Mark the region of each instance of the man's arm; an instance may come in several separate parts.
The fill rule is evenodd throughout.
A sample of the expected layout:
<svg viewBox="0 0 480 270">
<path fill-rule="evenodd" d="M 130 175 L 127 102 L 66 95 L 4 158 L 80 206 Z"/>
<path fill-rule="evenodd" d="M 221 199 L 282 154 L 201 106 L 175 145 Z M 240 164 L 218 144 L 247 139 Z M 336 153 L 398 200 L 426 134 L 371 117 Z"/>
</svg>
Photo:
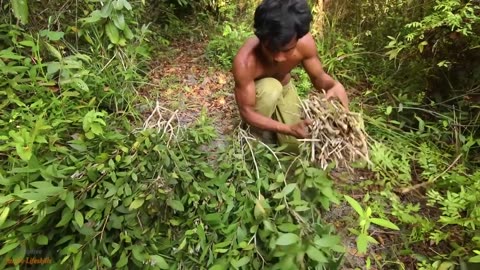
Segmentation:
<svg viewBox="0 0 480 270">
<path fill-rule="evenodd" d="M 241 81 L 244 78 L 236 78 L 235 85 L 235 96 L 238 106 L 241 117 L 249 124 L 255 127 L 265 130 L 291 135 L 291 131 L 290 126 L 274 120 L 268 117 L 264 116 L 259 113 L 255 111 L 256 99 L 255 85 L 253 80 Z"/>
<path fill-rule="evenodd" d="M 318 57 L 315 42 L 313 38 L 309 33 L 304 38 L 302 52 L 305 57 L 302 63 L 310 78 L 314 87 L 318 90 L 324 89 L 327 93 L 326 98 L 337 97 L 345 108 L 348 110 L 348 105 L 349 101 L 345 90 L 342 84 L 334 79 L 329 75 L 325 72 Z"/>
<path fill-rule="evenodd" d="M 260 129 L 293 136 L 299 138 L 306 138 L 308 135 L 306 128 L 312 122 L 309 120 L 304 120 L 290 126 L 265 116 L 255 111 L 256 97 L 255 84 L 253 80 L 242 74 L 236 74 L 235 79 L 235 96 L 241 117 L 249 124 Z"/>
</svg>

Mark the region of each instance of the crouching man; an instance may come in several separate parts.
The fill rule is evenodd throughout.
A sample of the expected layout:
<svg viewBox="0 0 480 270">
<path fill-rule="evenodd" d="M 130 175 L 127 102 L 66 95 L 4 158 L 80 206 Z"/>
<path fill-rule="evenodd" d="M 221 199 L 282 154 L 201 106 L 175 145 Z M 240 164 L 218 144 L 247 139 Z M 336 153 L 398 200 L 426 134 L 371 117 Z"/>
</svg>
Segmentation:
<svg viewBox="0 0 480 270">
<path fill-rule="evenodd" d="M 256 10 L 254 16 L 254 22 L 255 36 L 247 39 L 236 55 L 233 62 L 233 74 L 235 82 L 235 96 L 241 117 L 250 127 L 251 132 L 262 139 L 272 133 L 276 135 L 277 142 L 281 145 L 287 145 L 287 151 L 297 152 L 299 144 L 297 138 L 306 138 L 308 134 L 307 126 L 312 122 L 308 119 L 301 119 L 301 107 L 295 86 L 292 82 L 290 73 L 292 69 L 301 64 L 308 74 L 312 83 L 317 90 L 326 90 L 326 98 L 338 98 L 344 107 L 348 108 L 348 97 L 342 84 L 335 80 L 324 71 L 318 56 L 315 41 L 309 32 L 312 19 L 311 11 L 306 0 L 263 0 Z"/>
</svg>

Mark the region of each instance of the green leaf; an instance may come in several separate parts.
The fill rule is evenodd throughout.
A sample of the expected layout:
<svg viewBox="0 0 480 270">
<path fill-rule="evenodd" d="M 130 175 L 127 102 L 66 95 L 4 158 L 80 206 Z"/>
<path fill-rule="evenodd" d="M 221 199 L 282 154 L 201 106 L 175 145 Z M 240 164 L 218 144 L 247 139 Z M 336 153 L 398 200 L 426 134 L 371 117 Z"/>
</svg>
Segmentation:
<svg viewBox="0 0 480 270">
<path fill-rule="evenodd" d="M 28 22 L 29 11 L 28 8 L 28 4 L 27 0 L 11 0 L 11 3 L 14 16 L 23 24 L 27 24 Z"/>
<path fill-rule="evenodd" d="M 286 232 L 293 232 L 297 230 L 298 230 L 298 226 L 294 224 L 290 223 L 283 223 L 285 224 L 281 224 L 276 227 L 281 231 Z"/>
<path fill-rule="evenodd" d="M 362 234 L 360 234 L 357 238 L 356 240 L 357 246 L 358 251 L 361 253 L 366 253 L 368 244 L 368 235 Z"/>
<path fill-rule="evenodd" d="M 68 223 L 69 223 L 72 217 L 73 217 L 73 213 L 67 210 L 69 209 L 65 208 L 64 207 L 64 211 L 62 213 L 62 217 L 58 224 L 54 227 L 60 227 L 64 226 Z"/>
<path fill-rule="evenodd" d="M 3 209 L 1 214 L 0 215 L 0 227 L 4 224 L 8 216 L 10 209 L 10 207 L 8 206 Z"/>
<path fill-rule="evenodd" d="M 89 90 L 89 88 L 87 84 L 82 79 L 78 78 L 73 78 L 71 81 L 71 82 L 75 89 L 88 92 Z"/>
<path fill-rule="evenodd" d="M 105 27 L 106 32 L 112 44 L 118 44 L 120 39 L 119 33 L 118 29 L 112 21 L 109 21 Z"/>
<path fill-rule="evenodd" d="M 104 266 L 108 267 L 110 270 L 112 267 L 111 261 L 106 257 L 102 256 L 101 257 L 100 255 L 100 260 Z"/>
<path fill-rule="evenodd" d="M 138 209 L 139 208 L 143 205 L 145 200 L 143 198 L 140 198 L 136 199 L 130 204 L 129 209 L 130 210 Z"/>
<path fill-rule="evenodd" d="M 43 235 L 39 235 L 36 240 L 36 243 L 39 245 L 47 245 L 49 240 L 47 236 Z"/>
<path fill-rule="evenodd" d="M 24 145 L 20 143 L 16 143 L 15 145 L 17 154 L 18 154 L 21 159 L 25 161 L 29 161 L 31 158 L 33 153 L 32 152 L 32 147 L 28 145 Z"/>
<path fill-rule="evenodd" d="M 480 263 L 480 255 L 476 255 L 478 256 L 471 257 L 468 261 L 471 263 Z"/>
<path fill-rule="evenodd" d="M 370 218 L 370 221 L 373 223 L 383 227 L 395 230 L 400 230 L 398 226 L 387 220 L 378 218 Z"/>
<path fill-rule="evenodd" d="M 249 263 L 250 262 L 250 258 L 246 256 L 242 257 L 241 259 L 237 260 L 232 260 L 231 264 L 237 269 Z"/>
<path fill-rule="evenodd" d="M 295 183 L 290 183 L 292 184 L 289 184 L 286 186 L 285 187 L 282 191 L 283 196 L 287 196 L 289 194 L 295 189 L 296 185 Z"/>
<path fill-rule="evenodd" d="M 122 1 L 116 0 L 115 0 L 112 2 L 113 4 L 114 9 L 119 10 L 123 9 L 124 6 Z"/>
<path fill-rule="evenodd" d="M 118 29 L 123 30 L 125 29 L 125 19 L 123 14 L 121 13 L 119 14 L 115 14 L 117 15 L 113 16 L 113 21 L 115 25 Z"/>
<path fill-rule="evenodd" d="M 364 216 L 364 212 L 362 208 L 358 202 L 349 196 L 348 195 L 344 195 L 344 196 L 347 201 L 356 212 L 362 217 Z"/>
<path fill-rule="evenodd" d="M 40 34 L 42 37 L 46 37 L 51 41 L 57 41 L 63 38 L 64 36 L 64 32 L 54 31 L 46 30 L 42 30 L 41 29 Z"/>
<path fill-rule="evenodd" d="M 126 251 L 123 251 L 120 257 L 120 258 L 116 264 L 116 268 L 120 268 L 126 266 L 128 262 L 128 258 L 125 252 Z"/>
<path fill-rule="evenodd" d="M 153 263 L 161 269 L 169 269 L 169 268 L 168 264 L 164 258 L 158 255 L 150 255 L 150 257 Z"/>
<path fill-rule="evenodd" d="M 287 233 L 285 234 L 280 234 L 279 238 L 276 240 L 275 244 L 278 245 L 282 246 L 289 245 L 296 243 L 300 240 L 299 239 L 298 235 L 291 233 Z"/>
<path fill-rule="evenodd" d="M 328 261 L 328 260 L 324 254 L 316 248 L 312 246 L 309 246 L 306 252 L 309 258 L 315 261 L 322 263 L 327 263 Z"/>
<path fill-rule="evenodd" d="M 325 235 L 320 238 L 315 240 L 314 242 L 317 247 L 322 248 L 329 248 L 334 246 L 340 243 L 340 239 L 339 236 L 333 235 Z"/>
<path fill-rule="evenodd" d="M 134 38 L 134 35 L 130 28 L 129 29 L 128 25 L 125 25 L 125 26 L 123 31 L 125 38 L 129 40 Z"/>
<path fill-rule="evenodd" d="M 74 193 L 70 191 L 70 192 L 67 193 L 65 200 L 66 205 L 72 210 L 73 210 L 75 206 Z"/>
<path fill-rule="evenodd" d="M 104 209 L 106 204 L 106 200 L 104 199 L 94 198 L 90 198 L 92 199 L 86 199 L 82 202 L 86 205 L 90 207 L 95 209 L 100 210 Z"/>
<path fill-rule="evenodd" d="M 87 24 L 96 23 L 102 19 L 102 14 L 100 10 L 94 10 L 90 15 L 89 17 L 80 20 Z"/>
<path fill-rule="evenodd" d="M 132 7 L 130 3 L 126 0 L 119 0 L 117 1 L 121 1 L 123 2 L 123 6 L 128 10 L 131 11 L 132 9 Z"/>
<path fill-rule="evenodd" d="M 132 252 L 133 258 L 139 262 L 143 262 L 145 259 L 144 255 L 143 254 L 144 247 L 138 245 L 134 245 L 132 248 Z"/>
<path fill-rule="evenodd" d="M 392 106 L 388 106 L 385 112 L 385 113 L 387 116 L 391 114 L 392 112 L 392 108 L 393 110 Z"/>
<path fill-rule="evenodd" d="M 182 203 L 180 202 L 182 201 L 174 200 L 167 200 L 167 205 L 168 205 L 173 209 L 177 211 L 183 212 L 184 211 L 184 207 Z"/>
<path fill-rule="evenodd" d="M 3 255 L 14 249 L 18 246 L 19 246 L 20 243 L 18 242 L 12 242 L 14 243 L 4 244 L 4 245 L 0 250 L 0 255 Z"/>
<path fill-rule="evenodd" d="M 47 75 L 52 75 L 56 73 L 60 70 L 61 66 L 62 65 L 58 62 L 49 62 L 47 65 Z"/>
<path fill-rule="evenodd" d="M 75 210 L 75 214 L 74 217 L 75 221 L 81 229 L 82 226 L 83 227 L 84 222 L 84 218 L 81 212 L 77 210 L 76 212 Z"/>
<path fill-rule="evenodd" d="M 46 46 L 49 51 L 52 55 L 53 56 L 59 60 L 62 60 L 62 56 L 60 52 L 54 47 L 48 43 L 45 43 Z"/>
</svg>

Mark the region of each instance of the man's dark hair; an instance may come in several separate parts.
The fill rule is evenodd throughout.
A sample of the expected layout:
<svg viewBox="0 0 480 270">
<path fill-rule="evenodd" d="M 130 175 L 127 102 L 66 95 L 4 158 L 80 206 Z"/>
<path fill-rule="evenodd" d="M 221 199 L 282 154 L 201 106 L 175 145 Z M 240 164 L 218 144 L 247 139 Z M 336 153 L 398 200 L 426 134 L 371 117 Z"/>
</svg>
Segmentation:
<svg viewBox="0 0 480 270">
<path fill-rule="evenodd" d="M 300 39 L 310 31 L 310 24 L 312 20 L 312 16 L 310 8 L 306 0 L 264 0 L 257 8 L 254 15 L 254 22 L 255 34 L 259 39 L 261 43 L 265 44 L 269 50 L 276 52 L 289 43 L 293 38 Z"/>
</svg>

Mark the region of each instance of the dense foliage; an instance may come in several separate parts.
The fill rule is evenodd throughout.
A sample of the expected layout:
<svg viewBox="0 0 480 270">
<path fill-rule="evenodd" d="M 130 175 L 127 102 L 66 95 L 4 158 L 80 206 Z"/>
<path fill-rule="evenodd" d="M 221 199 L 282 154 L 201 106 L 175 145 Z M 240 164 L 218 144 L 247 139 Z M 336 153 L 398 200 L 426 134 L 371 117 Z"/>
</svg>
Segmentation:
<svg viewBox="0 0 480 270">
<path fill-rule="evenodd" d="M 380 269 L 476 269 L 474 263 L 480 263 L 480 213 L 477 206 L 480 196 L 479 148 L 480 38 L 480 11 L 478 1 L 443 0 L 429 1 L 310 1 L 317 18 L 313 29 L 324 68 L 345 84 L 352 97 L 352 110 L 363 111 L 370 142 L 371 163 L 362 170 L 369 173 L 359 182 L 360 173 L 346 176 L 350 184 L 332 180 L 329 172 L 314 167 L 301 158 L 286 155 L 253 141 L 243 132 L 232 133 L 225 148 L 210 147 L 216 137 L 214 123 L 203 114 L 190 126 L 176 126 L 176 131 L 143 127 L 144 119 L 154 108 L 153 101 L 142 97 L 137 89 L 146 82 L 147 64 L 157 49 L 168 50 L 169 39 L 196 35 L 182 20 L 201 25 L 210 40 L 204 55 L 210 65 L 227 70 L 242 39 L 251 35 L 251 15 L 257 1 L 202 0 L 134 1 L 123 0 L 91 1 L 38 1 L 12 0 L 2 2 L 0 22 L 0 226 L 1 233 L 0 268 L 19 268 L 23 257 L 51 258 L 45 269 L 88 268 L 111 269 L 340 269 L 344 267 L 376 267 Z M 338 218 L 345 228 L 340 232 L 324 220 L 334 205 L 349 206 L 354 210 Z M 312 88 L 305 72 L 299 68 L 293 72 L 300 94 L 305 97 Z M 346 239 L 354 238 L 355 249 L 364 259 L 359 266 L 344 259 L 352 250 Z M 384 243 L 385 234 L 395 235 L 389 243 Z"/>
</svg>

